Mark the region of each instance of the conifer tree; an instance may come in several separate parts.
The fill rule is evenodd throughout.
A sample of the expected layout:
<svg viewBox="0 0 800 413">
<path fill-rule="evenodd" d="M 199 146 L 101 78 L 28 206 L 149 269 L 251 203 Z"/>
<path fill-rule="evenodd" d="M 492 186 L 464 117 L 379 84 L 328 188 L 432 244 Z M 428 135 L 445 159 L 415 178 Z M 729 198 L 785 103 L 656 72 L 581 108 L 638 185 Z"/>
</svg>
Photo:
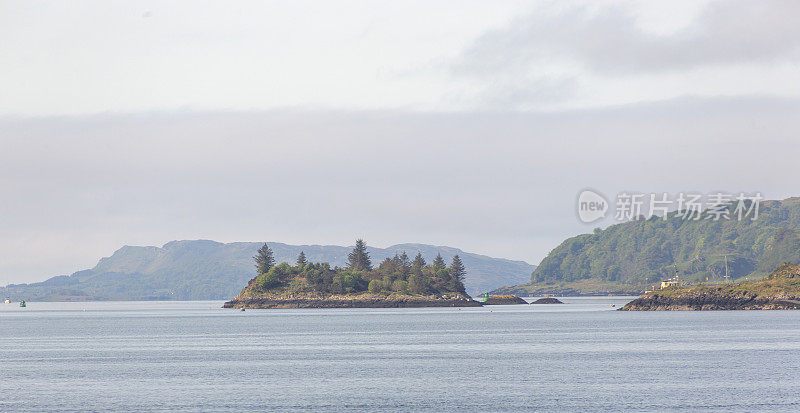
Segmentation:
<svg viewBox="0 0 800 413">
<path fill-rule="evenodd" d="M 455 255 L 452 260 L 449 273 L 455 290 L 463 293 L 465 289 L 464 288 L 463 282 L 466 276 L 466 270 L 459 256 Z"/>
<path fill-rule="evenodd" d="M 452 260 L 450 268 L 450 273 L 452 277 L 462 282 L 464 281 L 466 274 L 466 270 L 459 256 L 455 255 Z"/>
<path fill-rule="evenodd" d="M 410 268 L 411 264 L 411 262 L 406 252 L 404 251 L 403 251 L 399 258 L 400 258 L 401 265 L 405 268 Z"/>
<path fill-rule="evenodd" d="M 297 258 L 296 265 L 299 268 L 303 268 L 308 262 L 306 256 L 303 251 L 301 251 Z"/>
<path fill-rule="evenodd" d="M 424 268 L 427 264 L 420 252 L 418 252 L 413 261 L 412 266 L 415 270 Z"/>
<path fill-rule="evenodd" d="M 256 256 L 253 257 L 255 261 L 255 265 L 257 270 L 257 276 L 268 272 L 274 265 L 274 259 L 272 251 L 266 243 L 258 250 L 258 251 Z"/>
<path fill-rule="evenodd" d="M 437 253 L 437 255 L 432 264 L 432 267 L 436 270 L 438 270 L 446 268 L 446 265 L 440 253 Z"/>
<path fill-rule="evenodd" d="M 391 261 L 393 266 L 395 270 L 399 270 L 402 266 L 402 263 L 400 258 L 398 254 L 395 254 Z"/>
<path fill-rule="evenodd" d="M 369 254 L 366 249 L 366 244 L 362 239 L 358 239 L 354 248 L 352 252 L 348 256 L 348 268 L 355 270 L 372 270 L 372 265 L 369 256 Z"/>
<path fill-rule="evenodd" d="M 398 271 L 402 274 L 406 279 L 411 271 L 411 262 L 406 252 L 404 250 L 400 256 L 399 255 L 398 262 Z"/>
</svg>

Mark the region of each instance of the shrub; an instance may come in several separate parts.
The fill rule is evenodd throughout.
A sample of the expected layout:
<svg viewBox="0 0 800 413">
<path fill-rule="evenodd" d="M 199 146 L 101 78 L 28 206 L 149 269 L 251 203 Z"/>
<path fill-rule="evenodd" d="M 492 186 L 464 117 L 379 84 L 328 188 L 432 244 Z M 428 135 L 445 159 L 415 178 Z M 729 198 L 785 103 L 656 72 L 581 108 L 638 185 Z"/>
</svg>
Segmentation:
<svg viewBox="0 0 800 413">
<path fill-rule="evenodd" d="M 280 282 L 277 276 L 274 272 L 271 271 L 266 274 L 259 276 L 258 282 L 259 290 L 266 291 L 275 287 L 279 285 Z"/>
<path fill-rule="evenodd" d="M 305 278 L 299 277 L 295 277 L 297 278 L 292 279 L 289 285 L 289 291 L 293 293 L 297 293 L 304 292 L 308 291 L 310 289 L 308 284 Z"/>
<path fill-rule="evenodd" d="M 380 280 L 376 280 L 374 279 L 369 282 L 368 288 L 369 292 L 376 293 L 380 292 L 384 289 L 384 285 Z"/>
<path fill-rule="evenodd" d="M 427 293 L 429 288 L 428 284 L 423 276 L 415 274 L 412 274 L 409 278 L 408 284 L 408 288 L 411 293 L 418 294 L 423 294 Z"/>
<path fill-rule="evenodd" d="M 350 293 L 357 291 L 359 286 L 359 278 L 352 274 L 348 274 L 343 277 L 342 282 L 343 287 L 345 292 Z"/>
<path fill-rule="evenodd" d="M 403 292 L 407 291 L 408 287 L 408 283 L 405 281 L 399 280 L 392 282 L 392 290 L 395 291 L 399 292 Z"/>
</svg>

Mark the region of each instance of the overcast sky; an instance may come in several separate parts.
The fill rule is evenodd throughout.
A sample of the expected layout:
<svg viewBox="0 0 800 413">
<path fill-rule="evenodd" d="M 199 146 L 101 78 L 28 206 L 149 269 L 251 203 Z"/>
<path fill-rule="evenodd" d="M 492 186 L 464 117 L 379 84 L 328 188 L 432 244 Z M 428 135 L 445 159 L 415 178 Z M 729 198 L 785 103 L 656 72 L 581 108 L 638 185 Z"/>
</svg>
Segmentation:
<svg viewBox="0 0 800 413">
<path fill-rule="evenodd" d="M 0 284 L 34 281 L 87 268 L 123 245 L 160 245 L 170 240 L 206 238 L 221 241 L 271 241 L 349 245 L 357 236 L 380 248 L 403 241 L 447 245 L 489 255 L 537 263 L 564 238 L 593 229 L 575 218 L 575 196 L 586 187 L 612 196 L 619 192 L 758 191 L 772 200 L 797 195 L 797 160 L 800 156 L 800 1 L 428 1 L 174 1 L 0 1 Z"/>
</svg>

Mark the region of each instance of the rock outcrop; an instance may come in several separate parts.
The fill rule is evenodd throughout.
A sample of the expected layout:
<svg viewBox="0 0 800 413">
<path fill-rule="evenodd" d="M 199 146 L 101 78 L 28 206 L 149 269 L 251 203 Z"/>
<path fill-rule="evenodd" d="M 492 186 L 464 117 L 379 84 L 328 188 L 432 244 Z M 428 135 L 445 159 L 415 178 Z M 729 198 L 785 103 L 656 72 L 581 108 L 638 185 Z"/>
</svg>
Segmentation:
<svg viewBox="0 0 800 413">
<path fill-rule="evenodd" d="M 525 304 L 529 304 L 525 300 L 517 296 L 513 295 L 495 295 L 493 296 L 489 296 L 486 300 L 481 303 L 484 305 L 506 305 Z"/>
<path fill-rule="evenodd" d="M 800 309 L 800 266 L 792 264 L 784 264 L 764 279 L 759 281 L 728 284 L 714 286 L 702 285 L 691 287 L 671 287 L 661 290 L 647 293 L 627 304 L 618 310 L 625 311 L 669 311 L 702 310 L 777 310 Z"/>
<path fill-rule="evenodd" d="M 544 297 L 546 298 L 541 298 L 530 303 L 533 304 L 562 304 L 564 303 L 555 298 L 549 297 Z"/>
</svg>

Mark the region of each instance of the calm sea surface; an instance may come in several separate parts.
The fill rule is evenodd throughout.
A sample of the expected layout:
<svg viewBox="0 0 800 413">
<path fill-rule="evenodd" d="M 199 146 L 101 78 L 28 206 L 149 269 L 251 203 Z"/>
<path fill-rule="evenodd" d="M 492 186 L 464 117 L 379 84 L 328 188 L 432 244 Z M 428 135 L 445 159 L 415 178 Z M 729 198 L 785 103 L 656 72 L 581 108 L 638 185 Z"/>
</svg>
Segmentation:
<svg viewBox="0 0 800 413">
<path fill-rule="evenodd" d="M 800 411 L 800 311 L 704 312 L 615 312 L 610 305 L 622 306 L 628 298 L 565 298 L 566 305 L 500 306 L 477 308 L 288 310 L 249 310 L 245 312 L 221 309 L 222 302 L 29 303 L 28 308 L 0 304 L 0 411 L 183 410 L 240 411 L 244 410 L 277 411 L 312 409 L 316 411 L 370 410 L 407 411 L 509 411 L 525 409 L 582 411 L 611 410 Z"/>
</svg>

